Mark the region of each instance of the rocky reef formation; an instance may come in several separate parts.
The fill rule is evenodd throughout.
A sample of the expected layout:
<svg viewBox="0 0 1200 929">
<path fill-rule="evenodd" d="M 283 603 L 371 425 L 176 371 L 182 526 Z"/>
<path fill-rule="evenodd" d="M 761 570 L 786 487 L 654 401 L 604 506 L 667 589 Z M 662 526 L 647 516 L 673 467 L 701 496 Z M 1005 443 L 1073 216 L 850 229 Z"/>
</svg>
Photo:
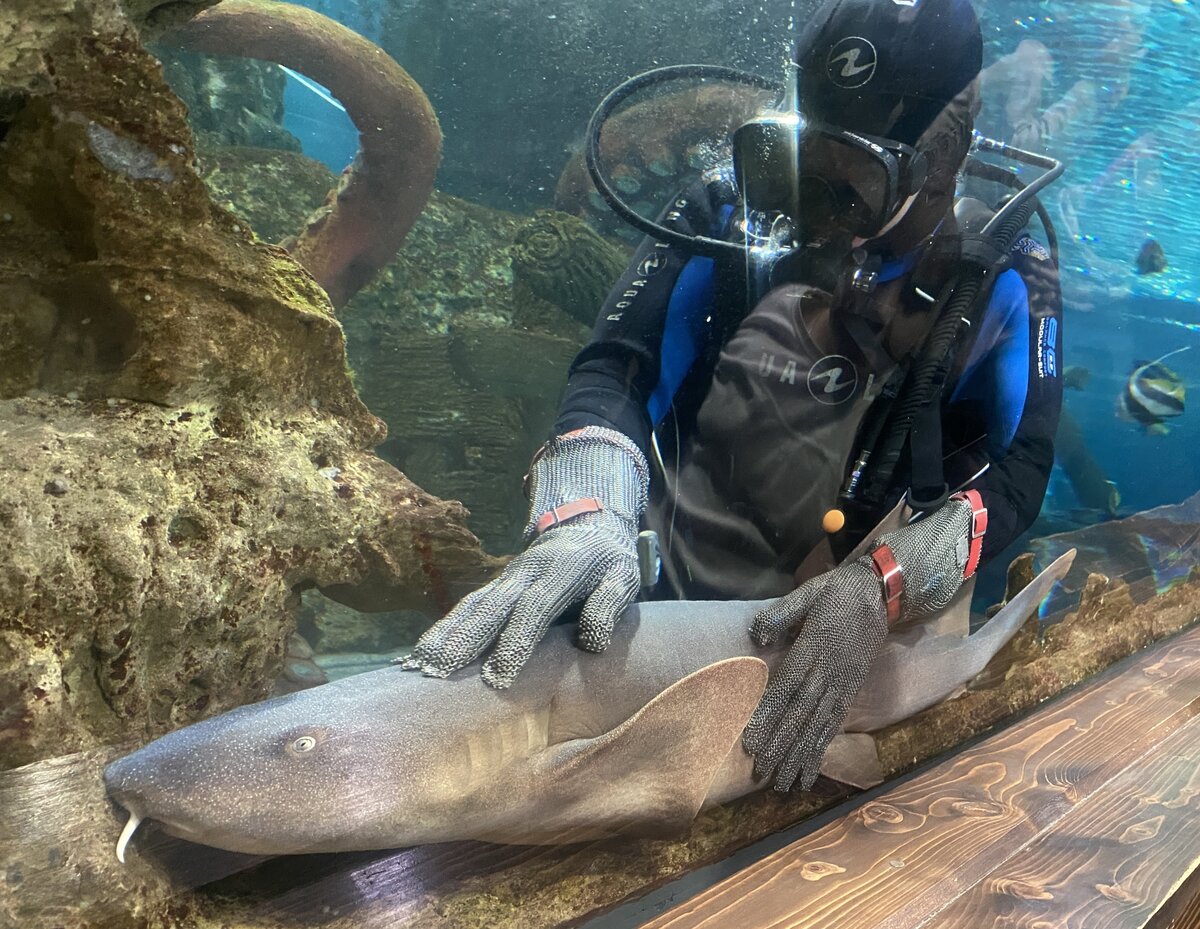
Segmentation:
<svg viewBox="0 0 1200 929">
<path fill-rule="evenodd" d="M 242 146 L 212 145 L 197 141 L 197 168 L 213 200 L 244 218 L 259 237 L 268 242 L 278 243 L 294 235 L 308 216 L 322 204 L 331 188 L 336 184 L 336 178 L 324 165 L 293 152 Z"/>
<path fill-rule="evenodd" d="M 518 545 L 527 507 L 519 488 L 533 451 L 548 437 L 570 362 L 587 336 L 587 329 L 555 305 L 514 287 L 510 250 L 524 220 L 436 193 L 414 228 L 403 252 L 340 314 L 347 333 L 349 357 L 364 399 L 389 424 L 389 438 L 379 451 L 430 492 L 464 501 L 471 513 L 469 524 L 491 551 L 510 552 Z"/>
<path fill-rule="evenodd" d="M 517 231 L 511 251 L 514 286 L 520 301 L 526 292 L 542 301 L 559 306 L 582 325 L 591 327 L 607 294 L 626 267 L 629 257 L 626 251 L 605 240 L 581 219 L 564 213 L 539 210 Z"/>
<path fill-rule="evenodd" d="M 0 153 L 0 434 L 0 523 L 7 542 L 0 551 L 0 769 L 112 741 L 144 738 L 263 696 L 277 677 L 301 589 L 314 586 L 342 602 L 368 609 L 416 608 L 436 616 L 496 568 L 464 525 L 465 509 L 427 494 L 370 451 L 386 433 L 355 393 L 346 364 L 343 333 L 322 290 L 283 250 L 257 241 L 243 220 L 213 205 L 196 171 L 184 111 L 116 0 L 21 1 L 0 8 L 0 87 L 10 104 Z M 157 22 L 155 4 L 130 5 L 139 22 Z M 173 18 L 190 5 L 171 4 Z"/>
<path fill-rule="evenodd" d="M 533 451 L 548 435 L 571 360 L 586 338 L 590 323 L 611 284 L 604 274 L 624 269 L 625 253 L 574 218 L 546 210 L 528 218 L 483 207 L 435 191 L 395 259 L 340 312 L 356 386 L 369 408 L 387 422 L 389 437 L 378 452 L 430 492 L 464 502 L 470 513 L 468 524 L 493 553 L 513 551 L 526 513 L 519 485 Z M 301 154 L 235 147 L 218 147 L 204 150 L 202 173 L 212 195 L 248 220 L 264 239 L 298 227 L 333 175 Z"/>
<path fill-rule="evenodd" d="M 199 149 L 219 145 L 300 151 L 300 141 L 283 128 L 285 76 L 280 69 L 270 64 L 250 59 L 223 57 L 208 57 L 174 48 L 168 44 L 158 43 L 151 49 L 162 61 L 167 82 L 187 107 L 188 119 Z"/>
<path fill-rule="evenodd" d="M 378 452 L 430 492 L 463 502 L 469 511 L 468 525 L 492 552 L 511 552 L 517 545 L 526 510 L 519 488 L 531 454 L 548 434 L 571 360 L 588 335 L 582 317 L 595 314 L 612 281 L 602 279 L 607 270 L 623 270 L 624 252 L 573 218 L 547 211 L 529 219 L 475 205 L 435 191 L 395 259 L 340 313 L 355 383 L 369 408 L 387 422 L 389 437 Z M 201 173 L 213 197 L 247 219 L 261 238 L 278 240 L 300 225 L 333 179 L 324 167 L 297 153 L 238 147 L 204 148 Z M 554 255 L 544 268 L 531 267 L 533 255 Z"/>
<path fill-rule="evenodd" d="M 407 236 L 403 250 L 340 312 L 356 384 L 368 406 L 386 421 L 390 437 L 379 452 L 432 493 L 462 501 L 470 511 L 469 525 L 493 552 L 514 550 L 525 514 L 519 486 L 532 452 L 548 435 L 570 361 L 583 342 L 606 293 L 627 262 L 627 250 L 596 234 L 577 218 L 544 210 L 527 219 L 434 192 Z M 201 146 L 200 171 L 213 197 L 247 219 L 259 237 L 286 242 L 334 184 L 334 177 L 322 166 L 295 152 L 209 144 Z M 207 59 L 196 65 L 202 76 L 213 65 Z M 185 90 L 196 79 L 184 77 Z"/>
</svg>

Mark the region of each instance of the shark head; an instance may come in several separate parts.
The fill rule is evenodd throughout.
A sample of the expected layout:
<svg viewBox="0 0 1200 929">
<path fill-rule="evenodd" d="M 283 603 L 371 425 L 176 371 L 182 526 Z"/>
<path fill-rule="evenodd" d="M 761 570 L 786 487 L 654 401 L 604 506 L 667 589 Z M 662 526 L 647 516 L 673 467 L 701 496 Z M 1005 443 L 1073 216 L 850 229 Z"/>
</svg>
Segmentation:
<svg viewBox="0 0 1200 929">
<path fill-rule="evenodd" d="M 174 732 L 111 764 L 103 772 L 108 795 L 132 814 L 117 854 L 122 857 L 128 838 L 141 820 L 154 819 L 171 835 L 240 853 L 278 854 L 376 847 L 371 840 L 385 830 L 402 845 L 425 841 L 443 827 L 442 818 L 471 791 L 461 759 L 471 754 L 462 729 L 452 736 L 436 732 L 438 715 L 420 713 L 420 701 L 405 701 L 414 684 L 433 684 L 400 671 L 388 669 L 247 706 Z M 482 726 L 497 723 L 485 713 L 477 721 Z"/>
<path fill-rule="evenodd" d="M 622 711 L 597 688 L 579 688 L 578 700 L 544 679 L 499 692 L 483 684 L 473 667 L 443 682 L 394 668 L 364 674 L 239 709 L 168 734 L 105 768 L 104 781 L 110 796 L 131 814 L 117 847 L 120 859 L 138 823 L 149 818 L 180 838 L 232 851 L 265 854 L 364 850 L 470 838 L 523 843 L 575 841 L 648 826 L 649 833 L 687 828 L 766 686 L 766 665 L 746 656 L 709 665 Z M 596 723 L 601 703 L 608 703 L 611 719 Z"/>
</svg>

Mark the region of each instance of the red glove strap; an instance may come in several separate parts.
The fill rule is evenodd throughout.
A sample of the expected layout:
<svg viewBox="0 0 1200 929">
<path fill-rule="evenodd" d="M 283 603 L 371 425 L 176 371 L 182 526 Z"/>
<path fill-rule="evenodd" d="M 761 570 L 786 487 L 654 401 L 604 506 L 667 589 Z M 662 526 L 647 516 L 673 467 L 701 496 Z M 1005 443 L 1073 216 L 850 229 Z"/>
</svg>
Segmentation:
<svg viewBox="0 0 1200 929">
<path fill-rule="evenodd" d="M 556 507 L 544 513 L 538 520 L 535 526 L 535 534 L 540 535 L 549 529 L 585 514 L 602 511 L 604 507 L 598 499 L 587 496 Z"/>
<path fill-rule="evenodd" d="M 988 512 L 982 501 L 981 494 L 974 489 L 952 495 L 949 499 L 956 500 L 965 500 L 971 505 L 972 514 L 969 543 L 969 551 L 967 563 L 963 573 L 964 580 L 971 577 L 975 572 L 979 563 L 982 546 L 982 540 L 988 526 Z"/>
<path fill-rule="evenodd" d="M 899 618 L 901 613 L 901 602 L 904 586 L 903 570 L 896 561 L 890 546 L 880 545 L 870 553 L 871 564 L 880 579 L 888 627 L 892 626 Z"/>
</svg>

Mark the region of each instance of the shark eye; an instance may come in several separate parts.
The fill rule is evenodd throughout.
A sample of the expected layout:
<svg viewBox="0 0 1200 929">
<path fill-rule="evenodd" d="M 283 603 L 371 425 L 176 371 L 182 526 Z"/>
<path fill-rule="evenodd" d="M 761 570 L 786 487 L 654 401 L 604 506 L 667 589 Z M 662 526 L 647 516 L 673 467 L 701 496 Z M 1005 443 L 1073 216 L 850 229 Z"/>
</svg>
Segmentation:
<svg viewBox="0 0 1200 929">
<path fill-rule="evenodd" d="M 292 744 L 293 751 L 297 753 L 304 753 L 312 750 L 317 744 L 316 739 L 311 736 L 303 736 L 296 739 Z"/>
</svg>

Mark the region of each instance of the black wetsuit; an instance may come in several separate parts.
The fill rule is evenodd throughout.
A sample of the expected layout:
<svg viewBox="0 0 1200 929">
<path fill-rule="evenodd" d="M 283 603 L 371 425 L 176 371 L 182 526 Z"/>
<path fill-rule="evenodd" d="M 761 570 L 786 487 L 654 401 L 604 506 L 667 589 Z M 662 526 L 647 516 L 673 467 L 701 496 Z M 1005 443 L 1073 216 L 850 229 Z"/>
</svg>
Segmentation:
<svg viewBox="0 0 1200 929">
<path fill-rule="evenodd" d="M 793 588 L 792 573 L 821 536 L 820 517 L 834 505 L 856 449 L 857 428 L 898 362 L 863 334 L 863 326 L 846 328 L 847 309 L 823 293 L 793 282 L 772 287 L 748 309 L 746 268 L 725 267 L 647 238 L 611 292 L 599 316 L 592 338 L 573 362 L 555 434 L 592 424 L 613 428 L 631 437 L 653 462 L 651 435 L 656 430 L 666 469 L 656 469 L 647 523 L 660 533 L 669 593 L 690 598 L 747 599 L 778 596 Z M 994 276 L 987 309 L 961 346 L 941 401 L 945 479 L 953 490 L 968 486 L 980 490 L 990 515 L 982 559 L 994 557 L 1032 523 L 1040 508 L 1054 458 L 1053 442 L 1061 401 L 1061 299 L 1056 268 L 1043 248 L 1026 235 L 1013 248 L 1008 268 Z M 727 226 L 732 207 L 710 188 L 697 185 L 669 206 L 662 219 L 682 232 L 712 235 Z M 873 300 L 919 312 L 928 309 L 912 280 L 919 252 L 883 263 Z M 889 501 L 897 499 L 909 483 L 903 469 L 897 472 Z"/>
</svg>

